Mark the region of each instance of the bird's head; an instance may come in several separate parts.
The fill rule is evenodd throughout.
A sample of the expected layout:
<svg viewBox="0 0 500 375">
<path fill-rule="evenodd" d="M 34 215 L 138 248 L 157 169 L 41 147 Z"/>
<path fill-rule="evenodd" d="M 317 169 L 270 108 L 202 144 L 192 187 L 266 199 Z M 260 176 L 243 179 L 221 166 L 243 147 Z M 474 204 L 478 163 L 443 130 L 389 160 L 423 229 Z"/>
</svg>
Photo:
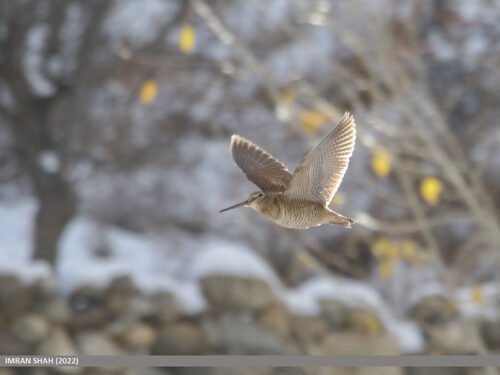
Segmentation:
<svg viewBox="0 0 500 375">
<path fill-rule="evenodd" d="M 223 212 L 240 207 L 247 206 L 253 207 L 257 207 L 258 203 L 264 198 L 264 193 L 261 191 L 257 191 L 259 192 L 255 192 L 251 193 L 248 199 L 244 201 L 231 206 L 224 209 L 218 212 Z"/>
</svg>

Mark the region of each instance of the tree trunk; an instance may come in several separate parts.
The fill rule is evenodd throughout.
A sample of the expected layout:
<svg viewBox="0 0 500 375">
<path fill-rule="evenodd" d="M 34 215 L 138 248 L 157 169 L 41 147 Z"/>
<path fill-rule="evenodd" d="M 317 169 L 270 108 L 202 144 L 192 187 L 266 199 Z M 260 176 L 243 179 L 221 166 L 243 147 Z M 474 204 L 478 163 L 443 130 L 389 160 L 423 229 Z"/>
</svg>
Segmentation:
<svg viewBox="0 0 500 375">
<path fill-rule="evenodd" d="M 12 132 L 18 161 L 31 182 L 33 192 L 38 200 L 39 206 L 35 221 L 34 246 L 34 258 L 42 259 L 54 264 L 57 256 L 59 239 L 66 225 L 76 211 L 76 197 L 70 182 L 66 180 L 65 173 L 71 153 L 70 144 L 71 132 L 78 124 L 78 113 L 84 104 L 79 102 L 78 94 L 86 85 L 86 71 L 92 68 L 91 60 L 94 49 L 99 46 L 100 26 L 110 2 L 98 0 L 80 0 L 69 2 L 65 0 L 33 0 L 25 2 L 0 2 L 0 20 L 7 28 L 6 38 L 0 39 L 0 51 L 8 51 L 0 56 L 0 82 L 9 87 L 16 105 L 10 108 L 0 106 L 0 115 Z M 68 16 L 67 7 L 77 4 L 85 20 L 78 50 L 73 52 L 77 67 L 71 72 L 55 78 L 48 74 L 48 60 L 54 56 L 67 56 L 61 41 L 64 23 Z M 53 85 L 54 91 L 34 91 L 26 71 L 25 56 L 30 39 L 36 54 L 35 66 L 29 69 Z M 48 164 L 42 159 L 47 155 L 53 160 Z M 48 31 L 41 34 L 40 27 Z M 33 29 L 35 25 L 40 29 Z"/>
<path fill-rule="evenodd" d="M 34 258 L 46 260 L 52 264 L 56 261 L 59 239 L 65 226 L 74 214 L 76 210 L 76 201 L 74 192 L 70 185 L 60 176 L 52 176 L 46 185 L 38 188 L 37 197 L 38 195 L 39 206 L 35 222 L 35 231 Z"/>
<path fill-rule="evenodd" d="M 14 135 L 16 152 L 19 160 L 32 185 L 32 190 L 37 199 L 39 205 L 35 220 L 34 247 L 33 258 L 45 260 L 53 264 L 56 258 L 59 238 L 65 226 L 74 214 L 76 210 L 76 197 L 70 182 L 66 180 L 62 163 L 56 150 L 54 142 L 50 134 L 51 124 L 47 119 L 53 100 L 31 100 L 23 106 L 27 110 L 12 121 L 16 125 L 11 128 Z M 58 163 L 53 166 L 47 166 L 42 160 L 44 153 L 50 153 L 53 157 L 52 163 Z"/>
</svg>

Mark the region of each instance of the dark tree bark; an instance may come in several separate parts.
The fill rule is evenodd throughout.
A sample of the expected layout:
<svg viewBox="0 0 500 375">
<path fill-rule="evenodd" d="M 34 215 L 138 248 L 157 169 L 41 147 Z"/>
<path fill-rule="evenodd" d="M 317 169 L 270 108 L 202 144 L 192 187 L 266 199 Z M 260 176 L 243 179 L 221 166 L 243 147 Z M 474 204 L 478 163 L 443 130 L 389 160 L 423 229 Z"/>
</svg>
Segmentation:
<svg viewBox="0 0 500 375">
<path fill-rule="evenodd" d="M 14 146 L 19 164 L 31 181 L 33 192 L 39 201 L 39 206 L 35 221 L 34 250 L 34 257 L 54 263 L 57 253 L 59 238 L 64 228 L 76 211 L 76 197 L 73 188 L 65 175 L 68 160 L 72 157 L 67 145 L 75 120 L 75 113 L 80 113 L 77 91 L 82 89 L 86 75 L 85 70 L 89 68 L 92 57 L 97 47 L 100 27 L 110 1 L 82 0 L 67 1 L 63 0 L 33 0 L 24 2 L 6 1 L 0 5 L 0 16 L 7 27 L 7 36 L 0 40 L 0 50 L 7 52 L 0 55 L 0 83 L 9 90 L 13 98 L 14 106 L 0 106 L 1 121 L 9 127 L 14 139 Z M 83 31 L 73 58 L 77 65 L 71 71 L 56 75 L 49 73 L 49 58 L 56 56 L 65 57 L 61 43 L 62 26 L 68 14 L 67 7 L 74 5 L 78 6 L 84 18 Z M 37 93 L 27 75 L 25 57 L 28 39 L 35 25 L 42 25 L 45 31 L 38 71 L 54 88 L 53 92 Z M 49 154 L 56 166 L 50 167 L 43 163 L 43 156 Z M 63 59 L 62 64 L 70 64 Z"/>
</svg>

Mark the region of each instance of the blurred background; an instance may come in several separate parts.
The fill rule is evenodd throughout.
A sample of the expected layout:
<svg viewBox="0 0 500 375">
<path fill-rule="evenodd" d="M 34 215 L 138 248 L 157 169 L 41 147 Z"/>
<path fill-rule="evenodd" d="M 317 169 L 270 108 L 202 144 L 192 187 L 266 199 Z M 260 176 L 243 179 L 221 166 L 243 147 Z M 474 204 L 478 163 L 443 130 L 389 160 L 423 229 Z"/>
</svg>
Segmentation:
<svg viewBox="0 0 500 375">
<path fill-rule="evenodd" d="M 359 355 L 396 354 L 500 354 L 500 126 L 500 2 L 493 0 L 443 1 L 387 0 L 271 0 L 191 0 L 21 0 L 0 2 L 0 354 L 290 354 Z M 219 214 L 218 210 L 243 199 L 256 189 L 233 163 L 229 154 L 230 135 L 237 133 L 255 142 L 294 169 L 306 152 L 328 133 L 346 110 L 353 112 L 359 134 L 346 178 L 330 206 L 359 222 L 350 229 L 328 226 L 304 230 L 284 230 L 247 208 Z M 174 374 L 306 373 L 299 369 L 169 369 Z M 320 370 L 309 373 L 419 373 L 419 369 Z M 161 374 L 168 370 L 115 370 L 119 373 Z M 449 374 L 481 372 L 454 368 Z M 39 370 L 25 373 L 46 374 L 51 370 Z M 97 368 L 84 373 L 102 373 Z"/>
</svg>

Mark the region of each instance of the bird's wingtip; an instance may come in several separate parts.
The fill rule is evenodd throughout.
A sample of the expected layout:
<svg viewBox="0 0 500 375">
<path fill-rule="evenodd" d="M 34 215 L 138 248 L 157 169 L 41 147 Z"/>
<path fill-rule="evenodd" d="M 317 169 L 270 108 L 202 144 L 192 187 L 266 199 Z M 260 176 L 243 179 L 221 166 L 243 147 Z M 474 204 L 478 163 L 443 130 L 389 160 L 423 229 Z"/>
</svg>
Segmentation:
<svg viewBox="0 0 500 375">
<path fill-rule="evenodd" d="M 343 115 L 343 119 L 349 120 L 352 121 L 354 120 L 354 117 L 350 111 L 345 111 Z"/>
<path fill-rule="evenodd" d="M 231 143 L 232 144 L 236 142 L 241 141 L 242 137 L 238 134 L 233 134 L 231 137 L 230 141 Z"/>
<path fill-rule="evenodd" d="M 354 117 L 351 112 L 347 111 L 345 111 L 343 116 L 339 123 L 339 125 L 350 126 L 355 134 L 356 131 L 356 127 L 357 125 L 355 120 Z"/>
</svg>

